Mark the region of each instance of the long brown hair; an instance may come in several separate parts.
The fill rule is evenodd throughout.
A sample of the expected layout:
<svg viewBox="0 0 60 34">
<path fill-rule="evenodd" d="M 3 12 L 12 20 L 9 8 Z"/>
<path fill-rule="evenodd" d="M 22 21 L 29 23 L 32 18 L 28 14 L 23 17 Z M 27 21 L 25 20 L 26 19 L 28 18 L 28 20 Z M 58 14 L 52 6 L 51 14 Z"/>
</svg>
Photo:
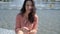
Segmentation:
<svg viewBox="0 0 60 34">
<path fill-rule="evenodd" d="M 34 16 L 36 12 L 36 10 L 35 5 L 33 0 L 25 0 L 23 5 L 20 11 L 22 11 L 19 13 L 23 15 L 26 11 L 25 6 L 26 6 L 26 2 L 29 1 L 33 2 L 32 3 L 32 6 L 35 8 L 32 8 L 30 13 L 28 15 L 28 19 L 32 24 L 34 21 Z"/>
</svg>

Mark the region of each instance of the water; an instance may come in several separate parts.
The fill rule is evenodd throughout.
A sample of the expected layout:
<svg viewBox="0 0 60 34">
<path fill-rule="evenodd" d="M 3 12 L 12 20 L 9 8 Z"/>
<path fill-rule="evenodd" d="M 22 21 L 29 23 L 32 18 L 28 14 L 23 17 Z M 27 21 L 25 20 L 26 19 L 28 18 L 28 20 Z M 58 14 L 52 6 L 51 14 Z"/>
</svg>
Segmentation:
<svg viewBox="0 0 60 34">
<path fill-rule="evenodd" d="M 14 30 L 10 30 L 2 28 L 0 28 L 0 34 L 15 34 Z"/>
<path fill-rule="evenodd" d="M 39 18 L 38 26 L 38 30 L 37 34 L 60 34 L 60 10 L 43 10 L 37 9 L 37 14 Z M 18 10 L 8 10 L 4 9 L 6 10 L 0 10 L 0 34 L 15 34 L 14 30 L 15 26 L 15 20 L 17 13 L 21 12 Z M 2 33 L 2 31 L 3 31 L 3 32 Z"/>
<path fill-rule="evenodd" d="M 38 34 L 40 33 L 41 34 L 60 34 L 60 26 L 59 28 L 60 24 L 60 10 L 38 10 L 37 15 L 38 13 L 39 18 L 39 22 L 38 29 Z"/>
</svg>

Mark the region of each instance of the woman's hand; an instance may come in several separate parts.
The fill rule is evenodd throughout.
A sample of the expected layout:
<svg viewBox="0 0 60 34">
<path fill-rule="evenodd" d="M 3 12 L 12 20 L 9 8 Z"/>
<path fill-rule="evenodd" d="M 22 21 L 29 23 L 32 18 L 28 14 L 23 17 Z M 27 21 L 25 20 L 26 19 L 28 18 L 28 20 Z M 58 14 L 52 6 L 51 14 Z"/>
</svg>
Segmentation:
<svg viewBox="0 0 60 34">
<path fill-rule="evenodd" d="M 21 29 L 24 33 L 25 34 L 29 32 L 29 29 L 26 27 L 22 27 Z"/>
<path fill-rule="evenodd" d="M 25 31 L 29 31 L 30 30 L 26 27 L 22 27 L 21 30 Z"/>
</svg>

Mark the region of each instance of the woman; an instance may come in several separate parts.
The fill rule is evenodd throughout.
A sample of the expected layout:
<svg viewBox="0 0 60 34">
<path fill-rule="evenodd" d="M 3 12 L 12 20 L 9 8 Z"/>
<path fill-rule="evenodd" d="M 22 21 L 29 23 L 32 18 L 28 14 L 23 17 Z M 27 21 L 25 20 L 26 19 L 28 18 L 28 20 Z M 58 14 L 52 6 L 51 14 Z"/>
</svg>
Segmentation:
<svg viewBox="0 0 60 34">
<path fill-rule="evenodd" d="M 37 14 L 36 16 L 36 11 L 35 7 L 34 2 L 33 0 L 25 0 L 22 8 L 21 7 L 21 11 L 16 17 L 16 29 L 15 27 L 16 34 L 36 34 L 37 30 L 38 18 Z"/>
</svg>

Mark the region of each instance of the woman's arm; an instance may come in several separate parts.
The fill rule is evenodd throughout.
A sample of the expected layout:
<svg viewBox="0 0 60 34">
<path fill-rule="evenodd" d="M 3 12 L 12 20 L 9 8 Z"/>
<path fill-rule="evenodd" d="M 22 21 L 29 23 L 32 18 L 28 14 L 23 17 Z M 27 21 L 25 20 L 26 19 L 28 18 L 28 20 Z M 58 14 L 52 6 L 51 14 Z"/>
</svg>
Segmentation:
<svg viewBox="0 0 60 34">
<path fill-rule="evenodd" d="M 21 29 L 21 17 L 22 16 L 18 15 L 16 17 L 16 25 L 15 30 L 16 34 L 23 34 L 23 31 Z"/>
<path fill-rule="evenodd" d="M 21 15 L 17 15 L 16 18 L 16 25 L 15 30 L 16 34 L 23 34 L 24 33 L 25 34 L 26 31 L 27 33 L 29 29 L 26 27 L 21 27 L 21 19 L 22 21 Z"/>
<path fill-rule="evenodd" d="M 34 23 L 32 30 L 31 29 L 29 33 L 32 34 L 36 34 L 37 33 L 38 25 L 38 16 L 36 14 L 35 18 Z"/>
</svg>

